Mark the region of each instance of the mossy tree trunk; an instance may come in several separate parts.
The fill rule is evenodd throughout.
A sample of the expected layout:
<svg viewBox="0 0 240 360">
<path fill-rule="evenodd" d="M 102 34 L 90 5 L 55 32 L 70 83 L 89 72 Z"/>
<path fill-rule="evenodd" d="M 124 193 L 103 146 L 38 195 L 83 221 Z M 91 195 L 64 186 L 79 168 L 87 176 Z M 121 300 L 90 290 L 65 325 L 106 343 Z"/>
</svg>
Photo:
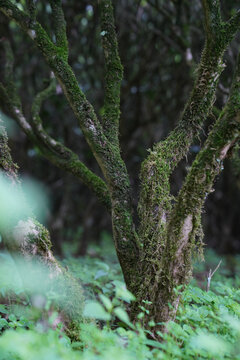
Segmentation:
<svg viewBox="0 0 240 360">
<path fill-rule="evenodd" d="M 13 209 L 8 209 L 9 223 L 4 224 L 4 227 L 0 229 L 2 234 L 3 240 L 6 247 L 15 261 L 21 275 L 23 262 L 31 265 L 30 271 L 40 264 L 46 272 L 46 283 L 51 282 L 56 286 L 58 292 L 61 292 L 62 297 L 61 302 L 61 306 L 56 305 L 60 313 L 60 317 L 66 332 L 73 340 L 79 339 L 79 334 L 80 324 L 82 320 L 82 312 L 84 300 L 83 295 L 83 291 L 80 285 L 71 275 L 54 257 L 51 250 L 52 245 L 48 230 L 31 216 L 31 212 L 23 206 L 23 210 L 21 214 L 15 213 Z M 21 186 L 17 172 L 18 166 L 13 162 L 8 145 L 7 134 L 0 119 L 0 176 L 2 176 L 10 183 L 12 188 L 18 188 L 18 193 L 25 203 L 24 195 L 21 190 Z M 24 285 L 24 279 L 25 269 L 22 278 Z M 0 210 L 4 212 L 5 208 Z"/>
<path fill-rule="evenodd" d="M 166 139 L 155 145 L 141 168 L 141 190 L 138 207 L 140 224 L 136 229 L 132 215 L 131 191 L 129 175 L 121 156 L 119 141 L 120 89 L 123 71 L 118 52 L 118 46 L 114 23 L 113 9 L 111 0 L 99 0 L 102 43 L 105 65 L 105 87 L 104 114 L 101 119 L 97 117 L 93 107 L 86 98 L 80 87 L 71 67 L 68 62 L 68 45 L 64 15 L 60 0 L 51 0 L 55 43 L 51 40 L 44 29 L 37 21 L 34 3 L 25 12 L 20 10 L 9 0 L 0 0 L 0 9 L 9 19 L 14 20 L 33 41 L 41 52 L 55 77 L 60 84 L 84 135 L 101 169 L 105 180 L 100 179 L 85 166 L 72 151 L 49 136 L 44 129 L 39 113 L 42 101 L 49 97 L 54 85 L 37 95 L 32 108 L 32 119 L 26 119 L 23 113 L 20 99 L 14 86 L 11 71 L 6 71 L 6 77 L 0 88 L 0 95 L 7 105 L 7 110 L 47 158 L 55 164 L 74 174 L 89 187 L 112 214 L 112 224 L 115 246 L 127 286 L 138 298 L 131 311 L 134 318 L 142 301 L 148 300 L 149 314 L 145 319 L 146 323 L 151 319 L 161 323 L 174 319 L 181 292 L 191 275 L 192 265 L 191 260 L 193 251 L 197 248 L 201 249 L 201 212 L 207 194 L 211 191 L 214 179 L 221 170 L 221 164 L 229 151 L 239 139 L 239 63 L 237 69 L 228 103 L 209 134 L 205 144 L 195 160 L 177 197 L 172 196 L 170 190 L 170 176 L 178 164 L 187 154 L 193 140 L 199 133 L 213 105 L 219 78 L 224 67 L 223 58 L 224 52 L 240 27 L 240 10 L 228 21 L 222 21 L 219 0 L 202 0 L 206 39 L 195 83 L 177 126 Z"/>
</svg>

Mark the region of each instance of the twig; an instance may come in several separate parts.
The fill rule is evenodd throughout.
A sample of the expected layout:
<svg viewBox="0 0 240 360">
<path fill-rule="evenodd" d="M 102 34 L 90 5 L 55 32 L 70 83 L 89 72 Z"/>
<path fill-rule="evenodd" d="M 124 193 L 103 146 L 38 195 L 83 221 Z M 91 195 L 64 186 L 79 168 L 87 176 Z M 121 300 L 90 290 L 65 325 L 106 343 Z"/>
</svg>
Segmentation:
<svg viewBox="0 0 240 360">
<path fill-rule="evenodd" d="M 210 286 L 211 280 L 213 276 L 220 266 L 220 265 L 222 261 L 221 259 L 214 271 L 212 272 L 211 268 L 210 270 L 207 278 L 207 287 L 206 291 L 208 292 L 210 290 Z"/>
</svg>

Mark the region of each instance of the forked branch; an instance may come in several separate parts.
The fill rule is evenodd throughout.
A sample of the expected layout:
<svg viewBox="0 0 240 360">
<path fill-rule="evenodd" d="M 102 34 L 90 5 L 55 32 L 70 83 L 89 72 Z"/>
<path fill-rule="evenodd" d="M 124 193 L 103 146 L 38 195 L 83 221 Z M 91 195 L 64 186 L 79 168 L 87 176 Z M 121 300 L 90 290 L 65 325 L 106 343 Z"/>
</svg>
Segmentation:
<svg viewBox="0 0 240 360">
<path fill-rule="evenodd" d="M 168 227 L 167 242 L 165 252 L 162 259 L 166 259 L 164 255 L 169 254 L 171 258 L 170 265 L 164 264 L 168 270 L 168 276 L 172 276 L 175 280 L 174 286 L 178 286 L 182 282 L 186 282 L 190 273 L 192 252 L 195 247 L 195 240 L 201 226 L 201 214 L 204 203 L 207 196 L 212 190 L 214 180 L 223 168 L 223 162 L 230 150 L 240 138 L 240 58 L 239 56 L 238 64 L 231 89 L 229 99 L 217 121 L 208 136 L 203 148 L 195 159 L 179 194 L 175 205 L 171 213 Z"/>
<path fill-rule="evenodd" d="M 193 140 L 199 133 L 205 120 L 212 109 L 215 99 L 216 90 L 220 76 L 224 68 L 223 60 L 223 54 L 236 32 L 240 27 L 239 12 L 227 22 L 221 22 L 220 8 L 218 0 L 204 0 L 203 4 L 205 19 L 206 39 L 195 83 L 177 126 L 165 140 L 155 145 L 148 158 L 143 162 L 141 170 L 141 181 L 142 181 L 139 207 L 139 211 L 142 226 L 140 230 L 143 235 L 144 248 L 148 249 L 150 242 L 161 251 L 164 247 L 164 243 L 159 244 L 159 234 L 165 228 L 171 208 L 170 184 L 169 182 L 171 174 L 180 161 L 187 155 L 190 146 Z"/>
</svg>

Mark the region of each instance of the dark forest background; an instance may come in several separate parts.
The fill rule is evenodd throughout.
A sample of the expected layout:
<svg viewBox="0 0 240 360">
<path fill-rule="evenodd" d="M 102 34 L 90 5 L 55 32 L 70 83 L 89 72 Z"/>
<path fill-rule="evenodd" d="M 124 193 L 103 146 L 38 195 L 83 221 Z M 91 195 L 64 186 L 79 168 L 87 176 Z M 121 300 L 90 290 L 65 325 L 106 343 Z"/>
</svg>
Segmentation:
<svg viewBox="0 0 240 360">
<path fill-rule="evenodd" d="M 138 176 L 141 163 L 153 143 L 165 137 L 175 126 L 192 86 L 204 41 L 201 6 L 200 1 L 177 0 L 167 1 L 152 0 L 144 1 L 120 0 L 115 2 L 115 14 L 120 55 L 124 69 L 124 80 L 122 84 L 120 139 L 123 158 L 126 162 L 133 183 L 134 193 L 138 194 Z M 64 243 L 72 244 L 74 255 L 84 255 L 89 244 L 93 242 L 99 242 L 111 229 L 110 217 L 87 188 L 72 176 L 57 168 L 41 156 L 38 150 L 16 125 L 9 128 L 10 144 L 14 160 L 20 165 L 20 174 L 35 178 L 42 183 L 51 200 L 51 209 L 46 209 L 49 229 L 51 233 L 55 252 L 61 255 Z M 85 1 L 63 0 L 63 7 L 66 19 L 70 51 L 69 61 L 77 76 L 80 85 L 97 111 L 101 115 L 103 104 L 103 80 L 104 60 L 100 44 L 101 38 L 97 1 Z M 214 248 L 220 253 L 231 254 L 240 252 L 240 213 L 239 209 L 240 197 L 240 159 L 237 153 L 225 161 L 225 169 L 216 183 L 214 192 L 208 197 L 203 218 L 204 223 L 205 243 Z M 31 40 L 24 35 L 14 23 L 0 15 L 0 34 L 9 33 L 15 56 L 14 73 L 26 116 L 30 115 L 32 100 L 35 94 L 45 87 L 49 78 L 49 70 Z M 77 152 L 89 167 L 100 174 L 93 156 L 63 95 L 60 86 L 57 86 L 57 93 L 44 103 L 41 113 L 44 125 L 48 132 Z M 236 59 L 238 37 L 230 46 L 225 56 L 225 61 L 228 65 L 221 78 L 213 111 L 201 133 L 191 147 L 189 156 L 180 165 L 172 178 L 172 191 L 177 192 L 192 160 L 199 150 L 208 130 L 226 101 Z M 52 12 L 49 4 L 42 1 L 39 21 L 51 28 L 51 17 L 46 18 L 46 14 Z M 229 0 L 222 3 L 223 14 L 228 18 L 232 13 L 236 1 Z M 4 61 L 4 52 L 0 41 L 0 63 Z"/>
</svg>

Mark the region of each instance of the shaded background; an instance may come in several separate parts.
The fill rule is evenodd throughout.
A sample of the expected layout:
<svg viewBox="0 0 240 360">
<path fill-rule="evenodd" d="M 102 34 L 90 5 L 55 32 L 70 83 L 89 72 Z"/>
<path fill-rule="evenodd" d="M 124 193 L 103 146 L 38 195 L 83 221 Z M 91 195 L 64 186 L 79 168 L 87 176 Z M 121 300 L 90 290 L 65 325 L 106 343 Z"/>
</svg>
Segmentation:
<svg viewBox="0 0 240 360">
<path fill-rule="evenodd" d="M 120 56 L 124 67 L 124 79 L 122 85 L 120 137 L 123 158 L 127 165 L 131 177 L 133 189 L 133 200 L 137 206 L 139 183 L 138 176 L 142 160 L 147 156 L 147 151 L 153 144 L 166 136 L 176 124 L 192 87 L 204 42 L 201 4 L 200 0 L 150 1 L 118 0 L 115 4 L 115 14 Z M 100 240 L 107 232 L 111 232 L 111 218 L 87 188 L 72 176 L 57 168 L 42 157 L 37 149 L 16 126 L 10 133 L 10 144 L 14 160 L 19 164 L 21 174 L 33 177 L 41 181 L 50 197 L 52 205 L 48 212 L 48 226 L 53 240 L 55 252 L 61 255 L 67 243 L 75 255 L 84 255 L 89 244 Z M 103 104 L 104 68 L 97 1 L 86 1 L 62 0 L 66 19 L 70 53 L 69 61 L 74 70 L 80 86 L 101 117 Z M 240 198 L 240 162 L 237 152 L 234 157 L 226 160 L 225 169 L 217 180 L 214 191 L 207 200 L 203 216 L 205 239 L 205 243 L 223 253 L 230 254 L 240 252 L 239 204 Z M 26 116 L 30 117 L 31 104 L 35 94 L 48 85 L 49 70 L 40 54 L 30 39 L 23 35 L 18 27 L 1 15 L 0 20 L 0 36 L 9 38 L 15 54 L 14 73 Z M 100 175 L 100 171 L 59 86 L 57 93 L 44 103 L 41 114 L 45 127 L 51 135 L 73 149 L 92 170 Z M 239 39 L 234 39 L 225 56 L 226 68 L 221 78 L 214 108 L 199 136 L 191 146 L 188 158 L 182 161 L 172 177 L 172 192 L 176 194 L 194 157 L 200 149 L 211 125 L 226 101 L 233 74 L 238 48 Z M 47 0 L 38 3 L 38 19 L 51 35 L 51 9 Z M 227 18 L 233 14 L 237 5 L 237 0 L 222 1 L 223 18 Z M 4 63 L 4 54 L 0 41 L 0 63 Z M 25 1 L 16 1 L 21 6 L 25 7 Z"/>
</svg>

